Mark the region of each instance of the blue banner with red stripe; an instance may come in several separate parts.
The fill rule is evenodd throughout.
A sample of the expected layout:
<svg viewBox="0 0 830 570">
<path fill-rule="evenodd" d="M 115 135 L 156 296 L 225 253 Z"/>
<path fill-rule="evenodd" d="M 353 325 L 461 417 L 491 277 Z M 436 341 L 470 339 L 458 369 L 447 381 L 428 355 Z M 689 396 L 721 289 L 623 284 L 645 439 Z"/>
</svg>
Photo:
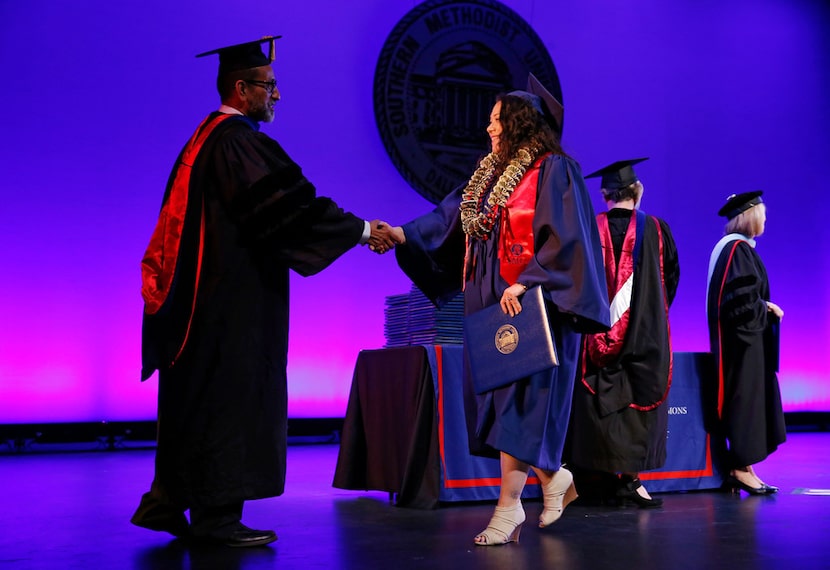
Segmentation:
<svg viewBox="0 0 830 570">
<path fill-rule="evenodd" d="M 500 465 L 497 459 L 474 456 L 469 453 L 468 439 L 463 400 L 463 347 L 459 345 L 425 345 L 432 373 L 435 389 L 440 467 L 440 481 L 439 500 L 448 502 L 496 500 L 499 494 L 500 476 Z M 532 471 L 522 498 L 541 498 L 541 489 Z"/>
<path fill-rule="evenodd" d="M 662 469 L 640 474 L 650 492 L 681 491 L 719 488 L 724 478 L 717 467 L 710 438 L 705 429 L 701 389 L 705 387 L 705 382 L 714 382 L 712 354 L 708 353 L 675 353 L 673 380 L 667 403 L 670 412 L 666 463 Z M 500 470 L 499 460 L 474 456 L 469 453 L 468 439 L 463 399 L 463 347 L 459 345 L 425 345 L 432 373 L 435 391 L 440 462 L 440 480 L 439 501 L 450 502 L 496 500 L 499 494 Z M 531 473 L 522 498 L 540 498 L 541 492 L 538 481 Z"/>
<path fill-rule="evenodd" d="M 699 490 L 719 488 L 724 479 L 710 434 L 706 430 L 703 394 L 716 389 L 717 377 L 714 355 L 710 353 L 682 353 L 673 354 L 673 377 L 666 404 L 669 408 L 669 416 L 666 464 L 660 469 L 642 473 L 640 477 L 650 492 Z"/>
</svg>

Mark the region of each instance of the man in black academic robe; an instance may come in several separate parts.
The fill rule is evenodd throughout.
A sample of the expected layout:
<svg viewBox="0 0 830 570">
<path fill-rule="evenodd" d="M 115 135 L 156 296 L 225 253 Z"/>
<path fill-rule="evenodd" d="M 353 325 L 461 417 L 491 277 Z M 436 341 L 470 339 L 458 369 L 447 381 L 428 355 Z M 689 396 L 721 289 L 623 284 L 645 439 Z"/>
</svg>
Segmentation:
<svg viewBox="0 0 830 570">
<path fill-rule="evenodd" d="M 339 208 L 331 199 L 317 196 L 314 188 L 278 143 L 259 131 L 259 122 L 272 120 L 274 103 L 280 98 L 270 63 L 258 41 L 213 51 L 220 55 L 218 85 L 223 105 L 205 119 L 180 155 L 171 175 L 159 220 L 142 264 L 144 315 L 142 342 L 142 380 L 159 370 L 158 431 L 155 477 L 150 492 L 146 493 L 131 522 L 143 527 L 238 546 L 263 545 L 276 539 L 274 532 L 249 529 L 241 523 L 243 501 L 283 494 L 285 478 L 287 409 L 286 373 L 289 312 L 289 269 L 306 276 L 317 273 L 359 242 L 390 248 L 392 241 L 382 239 L 378 221 L 369 223 Z M 183 514 L 190 509 L 190 526 Z"/>
</svg>

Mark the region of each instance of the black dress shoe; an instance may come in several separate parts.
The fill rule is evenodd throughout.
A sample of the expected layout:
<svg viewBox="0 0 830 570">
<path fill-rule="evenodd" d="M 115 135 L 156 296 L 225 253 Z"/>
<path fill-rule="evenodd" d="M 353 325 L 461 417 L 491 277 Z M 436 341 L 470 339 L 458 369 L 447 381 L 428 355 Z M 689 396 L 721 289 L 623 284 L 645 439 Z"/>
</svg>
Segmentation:
<svg viewBox="0 0 830 570">
<path fill-rule="evenodd" d="M 724 486 L 734 492 L 739 492 L 741 489 L 752 495 L 764 495 L 773 493 L 776 491 L 769 491 L 770 486 L 762 485 L 756 488 L 752 487 L 731 475 L 724 481 Z"/>
<path fill-rule="evenodd" d="M 621 487 L 617 489 L 616 493 L 617 497 L 633 501 L 639 508 L 653 508 L 660 507 L 663 503 L 662 499 L 647 498 L 640 495 L 637 491 L 642 485 L 638 477 L 623 483 Z"/>
<path fill-rule="evenodd" d="M 255 530 L 243 526 L 243 528 L 235 531 L 224 541 L 225 545 L 232 547 L 250 547 L 268 544 L 277 540 L 277 536 L 273 530 Z"/>
<path fill-rule="evenodd" d="M 769 485 L 765 483 L 762 483 L 762 487 L 765 489 L 767 494 L 771 494 L 775 493 L 779 491 L 779 488 L 775 486 Z"/>
<path fill-rule="evenodd" d="M 229 528 L 214 532 L 206 536 L 200 537 L 196 537 L 200 540 L 216 544 L 220 544 L 231 547 L 254 547 L 268 544 L 277 540 L 277 536 L 273 530 L 257 530 L 249 528 L 241 523 L 237 523 Z"/>
</svg>

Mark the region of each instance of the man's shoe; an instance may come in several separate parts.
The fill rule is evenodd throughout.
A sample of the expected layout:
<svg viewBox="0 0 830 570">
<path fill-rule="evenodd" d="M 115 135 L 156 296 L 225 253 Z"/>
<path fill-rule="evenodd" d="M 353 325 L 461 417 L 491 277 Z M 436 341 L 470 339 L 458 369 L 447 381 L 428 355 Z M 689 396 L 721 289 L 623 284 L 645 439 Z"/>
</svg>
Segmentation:
<svg viewBox="0 0 830 570">
<path fill-rule="evenodd" d="M 223 529 L 213 531 L 210 534 L 194 537 L 199 541 L 233 547 L 254 547 L 268 544 L 277 540 L 277 536 L 273 530 L 258 530 L 252 529 L 239 522 Z"/>
<path fill-rule="evenodd" d="M 240 523 L 239 528 L 235 530 L 227 537 L 223 541 L 226 546 L 235 547 L 251 547 L 265 545 L 277 540 L 277 536 L 273 530 L 257 530 L 251 529 Z"/>
</svg>

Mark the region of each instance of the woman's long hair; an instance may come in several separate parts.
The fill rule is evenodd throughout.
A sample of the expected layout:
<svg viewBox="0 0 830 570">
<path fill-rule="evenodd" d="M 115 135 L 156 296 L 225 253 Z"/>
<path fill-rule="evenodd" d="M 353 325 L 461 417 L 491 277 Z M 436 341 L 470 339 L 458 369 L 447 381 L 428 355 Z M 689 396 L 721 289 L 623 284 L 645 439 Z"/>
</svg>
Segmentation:
<svg viewBox="0 0 830 570">
<path fill-rule="evenodd" d="M 542 115 L 528 102 L 521 97 L 507 94 L 497 96 L 497 101 L 501 101 L 500 119 L 502 130 L 500 137 L 500 146 L 499 161 L 502 169 L 521 147 L 535 148 L 538 154 L 549 152 L 560 155 L 567 156 L 561 147 L 558 137 Z"/>
</svg>

